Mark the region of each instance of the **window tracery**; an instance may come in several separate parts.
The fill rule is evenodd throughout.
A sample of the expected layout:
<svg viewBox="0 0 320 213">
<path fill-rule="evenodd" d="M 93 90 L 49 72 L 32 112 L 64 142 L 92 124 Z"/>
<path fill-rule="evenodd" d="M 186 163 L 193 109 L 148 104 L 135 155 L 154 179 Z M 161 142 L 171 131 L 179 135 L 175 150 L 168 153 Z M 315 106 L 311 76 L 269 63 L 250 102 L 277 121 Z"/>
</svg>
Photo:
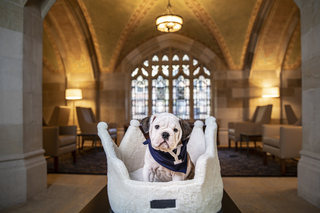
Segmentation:
<svg viewBox="0 0 320 213">
<path fill-rule="evenodd" d="M 133 119 L 141 119 L 151 114 L 166 112 L 171 112 L 180 118 L 189 120 L 196 119 L 204 119 L 210 115 L 211 111 L 211 72 L 202 62 L 188 53 L 172 48 L 168 48 L 151 55 L 146 59 L 131 72 L 131 111 Z"/>
</svg>

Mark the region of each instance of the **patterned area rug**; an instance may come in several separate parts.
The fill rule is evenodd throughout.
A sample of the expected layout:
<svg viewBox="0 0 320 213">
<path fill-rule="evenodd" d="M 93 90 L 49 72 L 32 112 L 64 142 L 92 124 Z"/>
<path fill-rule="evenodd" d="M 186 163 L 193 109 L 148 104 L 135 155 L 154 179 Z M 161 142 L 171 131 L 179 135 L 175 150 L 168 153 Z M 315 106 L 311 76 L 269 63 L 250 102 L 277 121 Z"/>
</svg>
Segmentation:
<svg viewBox="0 0 320 213">
<path fill-rule="evenodd" d="M 246 150 L 236 152 L 234 148 L 230 149 L 226 148 L 218 148 L 218 154 L 220 162 L 222 176 L 227 177 L 277 177 L 281 176 L 280 167 L 280 160 L 277 158 L 273 159 L 272 156 L 268 156 L 267 166 L 263 165 L 263 160 L 261 150 L 250 148 L 249 159 L 246 155 Z M 74 164 L 71 153 L 65 154 L 59 157 L 59 168 L 58 173 L 79 174 L 91 174 L 106 175 L 106 157 L 102 148 L 97 146 L 96 150 L 90 147 L 84 147 L 84 149 L 77 153 L 77 163 Z M 297 175 L 297 165 L 298 161 L 294 160 L 287 160 L 287 168 L 285 176 L 296 177 Z M 53 158 L 48 158 L 47 163 L 48 173 L 54 173 L 53 168 Z"/>
</svg>

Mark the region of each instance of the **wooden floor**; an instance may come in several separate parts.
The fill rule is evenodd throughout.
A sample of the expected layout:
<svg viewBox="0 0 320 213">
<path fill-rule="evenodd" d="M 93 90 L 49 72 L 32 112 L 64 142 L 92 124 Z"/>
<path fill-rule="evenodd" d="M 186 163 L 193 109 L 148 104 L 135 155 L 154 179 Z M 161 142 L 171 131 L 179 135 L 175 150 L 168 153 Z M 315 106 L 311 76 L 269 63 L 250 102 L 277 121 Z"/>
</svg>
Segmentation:
<svg viewBox="0 0 320 213">
<path fill-rule="evenodd" d="M 243 213 L 249 212 L 260 213 L 268 212 L 291 213 L 319 213 L 320 209 L 318 209 L 297 195 L 297 178 L 248 178 L 229 177 L 223 178 L 224 188 L 234 202 Z M 77 213 L 104 187 L 107 182 L 107 177 L 98 175 L 75 175 L 53 174 L 48 174 L 48 189 L 31 200 L 25 203 L 12 207 L 6 209 L 0 210 L 1 213 L 42 213 L 46 212 L 51 213 Z"/>
</svg>

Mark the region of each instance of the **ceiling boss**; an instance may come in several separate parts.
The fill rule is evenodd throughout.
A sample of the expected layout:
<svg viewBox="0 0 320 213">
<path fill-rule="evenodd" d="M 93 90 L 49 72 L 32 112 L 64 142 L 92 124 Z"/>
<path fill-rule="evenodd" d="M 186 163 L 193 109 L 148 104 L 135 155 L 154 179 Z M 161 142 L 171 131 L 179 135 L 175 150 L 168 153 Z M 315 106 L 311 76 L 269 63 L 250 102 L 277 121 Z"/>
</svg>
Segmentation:
<svg viewBox="0 0 320 213">
<path fill-rule="evenodd" d="M 183 23 L 183 19 L 181 16 L 173 14 L 171 7 L 170 0 L 168 0 L 168 2 L 166 14 L 161 15 L 156 18 L 156 26 L 159 31 L 164 32 L 175 32 L 179 31 L 182 27 Z"/>
</svg>

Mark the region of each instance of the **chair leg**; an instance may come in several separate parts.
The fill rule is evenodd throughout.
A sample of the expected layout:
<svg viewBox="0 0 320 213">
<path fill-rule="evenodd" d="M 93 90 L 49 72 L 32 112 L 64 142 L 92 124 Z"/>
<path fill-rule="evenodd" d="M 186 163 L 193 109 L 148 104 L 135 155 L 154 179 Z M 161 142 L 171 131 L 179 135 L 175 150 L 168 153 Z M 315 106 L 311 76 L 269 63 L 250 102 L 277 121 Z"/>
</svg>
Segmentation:
<svg viewBox="0 0 320 213">
<path fill-rule="evenodd" d="M 239 142 L 235 141 L 235 151 L 238 151 L 238 143 Z"/>
<path fill-rule="evenodd" d="M 54 156 L 54 172 L 58 172 L 58 157 L 56 156 Z"/>
<path fill-rule="evenodd" d="M 256 143 L 256 141 L 254 141 L 255 148 L 257 148 Z"/>
<path fill-rule="evenodd" d="M 74 151 L 72 151 L 73 161 L 73 163 L 76 163 L 76 150 Z"/>
<path fill-rule="evenodd" d="M 84 142 L 83 138 L 82 140 L 81 149 L 83 149 Z"/>
<path fill-rule="evenodd" d="M 229 138 L 228 143 L 228 148 L 231 148 L 231 140 Z"/>
<path fill-rule="evenodd" d="M 265 152 L 263 152 L 263 164 L 266 165 L 267 165 L 267 153 Z"/>
<path fill-rule="evenodd" d="M 281 175 L 285 175 L 286 173 L 286 164 L 285 159 L 281 159 Z"/>
</svg>

